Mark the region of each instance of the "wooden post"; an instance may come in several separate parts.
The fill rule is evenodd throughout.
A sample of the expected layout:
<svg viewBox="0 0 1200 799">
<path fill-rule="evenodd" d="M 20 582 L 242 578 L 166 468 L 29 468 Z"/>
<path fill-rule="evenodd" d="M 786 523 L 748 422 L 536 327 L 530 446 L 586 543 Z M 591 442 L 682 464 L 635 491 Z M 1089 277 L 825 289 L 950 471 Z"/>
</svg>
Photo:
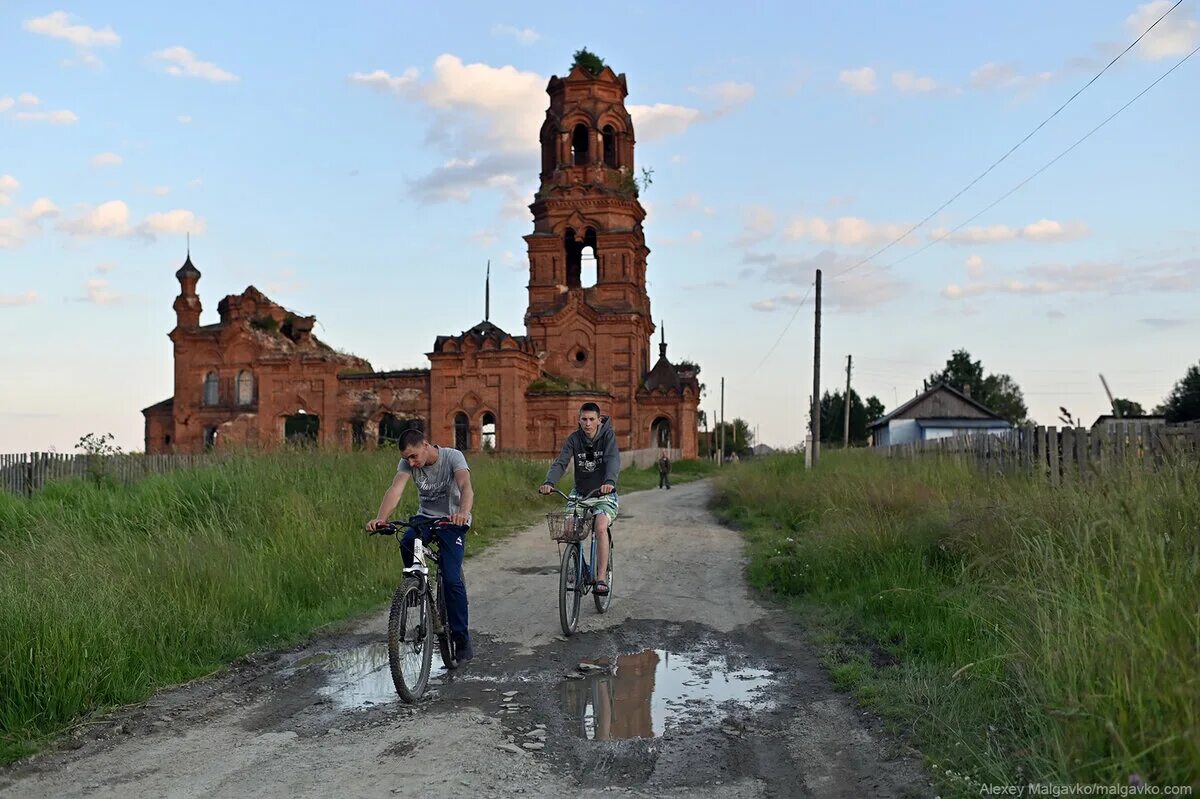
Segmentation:
<svg viewBox="0 0 1200 799">
<path fill-rule="evenodd" d="M 1063 428 L 1061 432 L 1062 438 L 1062 473 L 1064 482 L 1072 478 L 1076 472 L 1075 429 L 1069 426 Z"/>
<path fill-rule="evenodd" d="M 1057 426 L 1051 426 L 1047 428 L 1047 444 L 1049 457 L 1050 479 L 1052 485 L 1058 485 L 1061 479 L 1060 466 L 1060 454 L 1059 450 L 1060 442 Z"/>
<path fill-rule="evenodd" d="M 852 355 L 847 355 L 846 380 L 846 387 L 844 401 L 844 417 L 843 448 L 848 450 L 850 438 L 850 418 L 852 405 L 851 398 L 851 379 Z"/>
<path fill-rule="evenodd" d="M 1081 480 L 1085 480 L 1089 477 L 1090 471 L 1089 467 L 1090 445 L 1088 429 L 1081 426 L 1076 429 L 1076 442 L 1079 467 L 1079 473 Z"/>
<path fill-rule="evenodd" d="M 814 357 L 813 368 L 812 425 L 813 449 L 813 467 L 819 462 L 821 434 L 820 403 L 821 403 L 820 388 L 821 323 L 822 279 L 821 269 L 817 269 L 815 275 Z"/>
</svg>

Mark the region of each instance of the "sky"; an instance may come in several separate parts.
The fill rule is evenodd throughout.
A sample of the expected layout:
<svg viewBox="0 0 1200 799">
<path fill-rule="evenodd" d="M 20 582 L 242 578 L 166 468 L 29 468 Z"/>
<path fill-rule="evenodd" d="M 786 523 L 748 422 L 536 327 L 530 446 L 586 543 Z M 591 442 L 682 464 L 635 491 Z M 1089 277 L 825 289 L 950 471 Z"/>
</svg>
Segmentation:
<svg viewBox="0 0 1200 799">
<path fill-rule="evenodd" d="M 485 264 L 492 263 L 492 322 L 522 333 L 528 268 L 522 236 L 530 231 L 547 79 L 568 72 L 574 51 L 585 45 L 627 78 L 639 166 L 654 170 L 643 196 L 653 319 L 666 327 L 669 357 L 700 363 L 705 408 L 715 419 L 725 378 L 725 418 L 742 417 L 772 446 L 801 442 L 812 388 L 814 269 L 823 269 L 822 388 L 844 386 L 846 355 L 852 355 L 854 389 L 895 408 L 959 347 L 1022 386 L 1033 420 L 1056 425 L 1061 405 L 1088 424 L 1108 407 L 1099 373 L 1117 394 L 1152 408 L 1200 357 L 1199 57 L 1190 59 L 1058 161 L 1001 200 L 1200 45 L 1200 0 L 1185 0 L 1133 49 L 970 189 L 939 209 L 1042 122 L 1171 7 L 1172 2 L 828 3 L 763 2 L 746 9 L 683 2 L 611 3 L 592 9 L 536 3 L 323 3 L 210 3 L 179 7 L 127 2 L 61 4 L 10 0 L 0 4 L 0 423 L 0 452 L 72 449 L 83 434 L 112 432 L 125 450 L 142 449 L 143 408 L 172 395 L 172 305 L 189 235 L 206 323 L 216 321 L 218 300 L 254 285 L 280 304 L 318 318 L 317 336 L 383 370 L 425 366 L 435 335 L 460 333 L 482 319 Z"/>
</svg>

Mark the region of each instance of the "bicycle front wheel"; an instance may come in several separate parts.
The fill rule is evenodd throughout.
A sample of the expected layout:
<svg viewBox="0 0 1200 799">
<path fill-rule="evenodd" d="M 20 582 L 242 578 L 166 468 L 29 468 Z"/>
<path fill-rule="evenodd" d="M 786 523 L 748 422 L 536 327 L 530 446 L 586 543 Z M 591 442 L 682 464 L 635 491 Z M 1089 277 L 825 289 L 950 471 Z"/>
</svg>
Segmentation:
<svg viewBox="0 0 1200 799">
<path fill-rule="evenodd" d="M 457 659 L 449 628 L 448 611 L 446 606 L 444 585 L 439 577 L 436 601 L 437 615 L 439 621 L 437 638 L 442 662 L 447 670 L 454 670 L 457 666 Z"/>
<path fill-rule="evenodd" d="M 610 529 L 606 534 L 608 539 L 608 557 L 605 574 L 603 578 L 609 589 L 607 594 L 603 595 L 598 594 L 593 591 L 593 597 L 596 609 L 598 613 L 603 614 L 608 610 L 611 604 L 613 592 L 613 572 L 614 556 L 613 537 Z"/>
<path fill-rule="evenodd" d="M 564 635 L 571 636 L 577 629 L 583 587 L 580 583 L 580 544 L 571 543 L 566 545 L 561 559 L 559 600 L 560 622 Z"/>
<path fill-rule="evenodd" d="M 388 635 L 388 652 L 392 678 L 398 694 L 403 701 L 410 703 L 418 702 L 428 686 L 434 638 L 432 619 L 432 608 L 428 592 L 422 590 L 419 579 L 410 577 L 403 582 L 394 595 L 389 616 Z"/>
</svg>

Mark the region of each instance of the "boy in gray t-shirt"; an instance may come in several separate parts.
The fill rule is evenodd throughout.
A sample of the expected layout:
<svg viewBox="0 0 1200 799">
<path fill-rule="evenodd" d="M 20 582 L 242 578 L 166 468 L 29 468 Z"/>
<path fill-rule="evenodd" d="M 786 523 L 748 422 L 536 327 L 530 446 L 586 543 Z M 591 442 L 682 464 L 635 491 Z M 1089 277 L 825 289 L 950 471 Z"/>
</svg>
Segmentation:
<svg viewBox="0 0 1200 799">
<path fill-rule="evenodd" d="M 447 519 L 449 524 L 431 528 L 428 535 L 438 535 L 449 628 L 454 639 L 457 659 L 463 661 L 473 658 L 473 649 L 468 630 L 468 605 L 465 585 L 462 575 L 462 563 L 465 552 L 464 542 L 471 522 L 473 495 L 468 464 L 459 450 L 431 445 L 420 430 L 407 430 L 400 437 L 401 460 L 396 473 L 380 504 L 376 518 L 366 524 L 370 531 L 385 523 L 398 504 L 405 488 L 410 479 L 416 484 L 419 498 L 418 516 L 433 519 Z M 412 564 L 416 532 L 410 529 L 401 541 L 401 551 L 406 567 Z"/>
</svg>

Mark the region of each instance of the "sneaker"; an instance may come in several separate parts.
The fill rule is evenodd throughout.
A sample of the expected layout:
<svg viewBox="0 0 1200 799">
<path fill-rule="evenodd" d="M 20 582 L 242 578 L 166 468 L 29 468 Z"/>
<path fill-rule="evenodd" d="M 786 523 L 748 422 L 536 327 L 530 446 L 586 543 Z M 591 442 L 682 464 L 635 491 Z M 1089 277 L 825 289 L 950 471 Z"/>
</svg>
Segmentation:
<svg viewBox="0 0 1200 799">
<path fill-rule="evenodd" d="M 473 647 L 469 635 L 454 634 L 453 638 L 455 646 L 456 661 L 460 663 L 471 660 L 474 656 Z"/>
</svg>

